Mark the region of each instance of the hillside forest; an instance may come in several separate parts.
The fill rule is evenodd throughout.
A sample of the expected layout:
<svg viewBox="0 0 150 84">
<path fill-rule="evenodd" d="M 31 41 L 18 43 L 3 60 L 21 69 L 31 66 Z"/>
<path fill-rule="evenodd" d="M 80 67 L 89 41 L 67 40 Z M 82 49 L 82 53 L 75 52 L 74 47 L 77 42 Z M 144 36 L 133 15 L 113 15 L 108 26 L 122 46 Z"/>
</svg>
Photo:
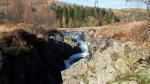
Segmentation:
<svg viewBox="0 0 150 84">
<path fill-rule="evenodd" d="M 43 25 L 48 27 L 57 28 L 74 28 L 81 27 L 98 26 L 115 23 L 118 22 L 126 22 L 144 20 L 145 18 L 145 14 L 146 14 L 144 10 L 134 9 L 129 9 L 131 10 L 125 9 L 109 9 L 96 7 L 80 6 L 82 5 L 69 4 L 62 2 L 56 2 L 58 1 L 52 2 L 47 2 L 47 0 L 4 0 L 0 0 L 0 23 L 3 24 L 11 22 L 16 22 L 16 23 L 20 22 L 29 24 L 33 24 L 35 26 L 39 25 Z"/>
</svg>

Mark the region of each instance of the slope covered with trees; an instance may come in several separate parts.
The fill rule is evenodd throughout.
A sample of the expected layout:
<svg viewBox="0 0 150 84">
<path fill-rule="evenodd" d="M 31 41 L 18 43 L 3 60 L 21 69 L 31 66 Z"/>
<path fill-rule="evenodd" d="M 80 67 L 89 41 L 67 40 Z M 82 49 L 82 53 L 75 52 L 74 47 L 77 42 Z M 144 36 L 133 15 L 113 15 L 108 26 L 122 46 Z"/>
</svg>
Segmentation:
<svg viewBox="0 0 150 84">
<path fill-rule="evenodd" d="M 9 0 L 1 0 L 0 3 L 1 4 L 0 9 L 0 23 L 2 24 L 10 22 L 17 22 L 17 23 L 21 22 L 29 24 L 33 24 L 36 28 L 37 25 L 43 25 L 53 27 L 73 27 L 90 26 L 98 26 L 112 23 L 120 21 L 119 20 L 119 18 L 115 15 L 111 9 L 107 10 L 103 8 L 91 7 L 87 7 L 76 5 L 72 5 L 60 2 L 48 2 L 48 0 Z"/>
<path fill-rule="evenodd" d="M 73 27 L 88 26 L 98 26 L 112 23 L 117 22 L 119 22 L 119 18 L 115 15 L 111 9 L 107 10 L 103 8 L 93 7 L 87 7 L 75 5 L 59 6 L 53 4 L 53 5 L 50 6 L 51 9 L 55 12 L 57 20 L 59 21 L 59 26 L 62 27 Z"/>
</svg>

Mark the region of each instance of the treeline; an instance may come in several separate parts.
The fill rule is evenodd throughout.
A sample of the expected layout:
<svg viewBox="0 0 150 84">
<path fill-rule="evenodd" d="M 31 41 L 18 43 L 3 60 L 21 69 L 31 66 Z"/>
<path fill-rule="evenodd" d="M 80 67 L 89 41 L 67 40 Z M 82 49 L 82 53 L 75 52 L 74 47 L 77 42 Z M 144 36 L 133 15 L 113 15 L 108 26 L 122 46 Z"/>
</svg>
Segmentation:
<svg viewBox="0 0 150 84">
<path fill-rule="evenodd" d="M 73 27 L 88 26 L 97 26 L 113 23 L 118 22 L 120 21 L 118 17 L 115 15 L 111 9 L 107 10 L 103 8 L 93 7 L 87 7 L 75 5 L 59 6 L 55 5 L 51 5 L 50 8 L 55 12 L 57 21 L 59 25 L 59 27 Z"/>
<path fill-rule="evenodd" d="M 61 27 L 59 28 L 66 27 L 64 28 L 71 27 L 71 28 L 73 27 L 90 26 L 98 26 L 113 23 L 118 22 L 120 21 L 118 17 L 115 15 L 111 9 L 107 9 L 94 7 L 87 7 L 75 5 L 71 5 L 67 4 L 61 5 L 58 3 L 48 3 L 47 0 L 8 0 L 0 0 L 0 24 L 4 24 L 9 22 L 13 22 L 20 23 L 20 22 L 29 24 L 33 24 L 35 28 L 39 25 L 45 26 L 45 28 L 50 27 L 56 27 L 54 28 Z"/>
</svg>

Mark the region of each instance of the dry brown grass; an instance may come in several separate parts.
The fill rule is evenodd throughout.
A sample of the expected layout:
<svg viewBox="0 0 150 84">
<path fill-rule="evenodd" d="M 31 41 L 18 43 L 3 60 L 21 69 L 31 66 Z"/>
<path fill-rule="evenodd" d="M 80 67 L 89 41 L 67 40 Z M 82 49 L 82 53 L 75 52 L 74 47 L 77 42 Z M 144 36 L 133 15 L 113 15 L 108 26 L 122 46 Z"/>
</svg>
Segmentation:
<svg viewBox="0 0 150 84">
<path fill-rule="evenodd" d="M 10 24 L 6 24 L 0 25 L 0 33 L 9 32 L 13 31 L 17 29 L 21 29 L 30 28 L 31 26 L 32 25 L 28 25 L 23 23 L 16 23 L 18 24 L 14 23 L 8 23 Z"/>
<path fill-rule="evenodd" d="M 125 23 L 120 23 L 119 25 L 119 23 L 111 25 L 104 26 L 100 27 L 99 33 L 105 35 L 109 37 L 111 37 L 119 39 L 123 41 L 129 41 L 127 40 L 135 41 L 139 41 L 139 43 L 142 39 L 142 37 L 140 36 L 145 27 L 144 26 L 145 21 L 144 23 L 144 21 L 140 21 L 140 22 Z"/>
<path fill-rule="evenodd" d="M 146 13 L 146 10 L 142 9 L 134 8 L 128 8 L 126 9 L 115 9 L 112 11 L 116 14 L 114 15 L 121 16 L 127 16 L 131 14 L 132 13 Z"/>
<path fill-rule="evenodd" d="M 119 23 L 107 25 L 106 26 L 94 27 L 88 27 L 90 28 L 89 29 L 93 28 L 97 30 L 97 35 L 102 34 L 108 37 L 112 37 L 123 41 L 132 41 L 141 42 L 143 39 L 143 37 L 141 36 L 143 32 L 145 29 L 144 24 L 145 26 L 145 21 L 141 21 L 139 22 L 123 23 Z M 20 24 L 14 24 L 0 25 L 0 33 L 13 31 L 17 29 L 33 28 L 32 27 L 32 25 L 28 25 L 23 23 L 18 23 Z M 76 28 L 75 30 L 79 30 L 81 31 L 87 29 L 89 28 Z M 63 29 L 65 30 L 69 30 L 68 27 L 67 29 Z"/>
</svg>

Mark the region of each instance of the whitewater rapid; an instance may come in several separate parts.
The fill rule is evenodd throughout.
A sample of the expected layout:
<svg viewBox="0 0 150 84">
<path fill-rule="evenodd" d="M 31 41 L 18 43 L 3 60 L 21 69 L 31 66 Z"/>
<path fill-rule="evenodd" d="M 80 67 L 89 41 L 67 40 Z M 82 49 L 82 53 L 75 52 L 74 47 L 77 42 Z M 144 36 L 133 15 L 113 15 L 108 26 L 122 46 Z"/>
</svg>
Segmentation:
<svg viewBox="0 0 150 84">
<path fill-rule="evenodd" d="M 61 34 L 66 36 L 66 35 L 72 38 L 72 39 L 78 46 L 81 50 L 81 52 L 80 53 L 76 53 L 72 55 L 66 60 L 64 60 L 64 62 L 66 69 L 71 67 L 72 64 L 79 60 L 88 56 L 89 54 L 88 47 L 89 43 L 83 40 L 83 33 L 81 32 L 73 32 L 65 33 L 67 32 L 62 32 Z"/>
</svg>

